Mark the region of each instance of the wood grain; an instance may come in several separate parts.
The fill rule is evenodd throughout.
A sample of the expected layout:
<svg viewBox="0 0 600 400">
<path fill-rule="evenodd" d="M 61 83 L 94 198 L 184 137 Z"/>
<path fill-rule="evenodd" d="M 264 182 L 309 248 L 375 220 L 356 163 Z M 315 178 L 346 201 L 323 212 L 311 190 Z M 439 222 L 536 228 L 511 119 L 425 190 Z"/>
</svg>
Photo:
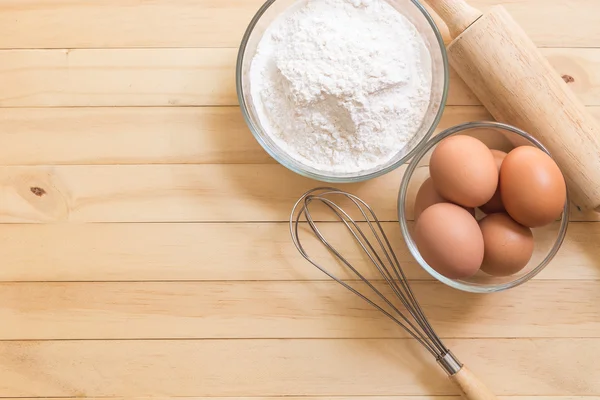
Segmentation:
<svg viewBox="0 0 600 400">
<path fill-rule="evenodd" d="M 107 222 L 160 221 L 169 222 L 184 221 L 288 221 L 291 208 L 300 195 L 315 186 L 315 182 L 293 173 L 278 165 L 162 165 L 133 165 L 125 166 L 0 167 L 0 196 L 3 206 L 0 210 L 0 222 L 37 221 Z M 394 219 L 396 214 L 395 199 L 403 168 L 375 180 L 360 184 L 342 186 L 370 199 L 384 220 Z M 36 192 L 35 188 L 42 188 L 45 193 Z"/>
<path fill-rule="evenodd" d="M 0 5 L 0 48 L 101 48 L 148 47 L 238 47 L 244 31 L 251 18 L 262 4 L 262 0 L 166 0 L 106 0 L 99 2 L 85 2 L 57 0 L 1 0 Z M 494 4 L 502 4 L 506 7 L 537 45 L 541 47 L 587 47 L 596 46 L 600 40 L 597 24 L 598 3 L 594 0 L 470 0 L 471 4 L 485 11 Z M 531 16 L 535 9 L 535 17 Z"/>
<path fill-rule="evenodd" d="M 0 109 L 0 165 L 73 164 L 150 164 L 261 163 L 276 163 L 262 148 L 248 130 L 239 107 L 120 107 L 76 108 L 16 108 Z M 469 121 L 491 119 L 490 115 L 480 106 L 468 107 L 448 106 L 445 111 L 436 133 L 451 126 Z M 589 107 L 595 115 L 600 116 L 600 107 Z"/>
<path fill-rule="evenodd" d="M 4 378 L 0 383 L 0 391 L 7 397 L 63 396 L 250 396 L 317 395 L 326 396 L 399 395 L 441 395 L 456 394 L 454 387 L 436 364 L 412 339 L 357 339 L 351 340 L 293 339 L 284 340 L 86 341 L 0 342 L 0 373 Z M 600 373 L 600 339 L 450 339 L 446 344 L 477 374 L 484 377 L 492 390 L 499 395 L 550 395 L 561 393 L 572 395 L 600 395 L 600 383 L 597 378 Z"/>
<path fill-rule="evenodd" d="M 230 105 L 237 104 L 235 89 L 235 49 L 94 49 L 68 50 L 9 50 L 0 52 L 0 85 L 3 89 L 0 95 L 0 107 L 91 106 L 162 106 L 205 105 Z"/>
<path fill-rule="evenodd" d="M 87 2 L 56 0 L 27 0 L 25 6 L 21 0 L 1 0 L 0 5 L 0 48 L 109 48 L 140 47 L 234 47 L 238 46 L 243 33 L 254 14 L 262 4 L 264 0 L 157 0 L 153 1 L 141 0 L 111 0 L 96 2 Z"/>
<path fill-rule="evenodd" d="M 600 95 L 600 76 L 590 72 L 600 68 L 600 52 L 596 52 L 593 48 L 581 53 L 577 51 L 569 54 L 563 52 L 559 49 L 547 48 L 549 49 L 543 49 L 542 54 L 548 59 L 552 66 L 563 78 L 567 82 L 569 87 L 574 91 L 583 102 L 595 101 L 596 96 Z"/>
<path fill-rule="evenodd" d="M 265 397 L 261 396 L 249 397 L 195 397 L 187 397 L 188 400 L 321 400 L 324 396 L 304 396 L 300 397 L 292 396 L 271 396 Z M 458 400 L 463 399 L 459 396 L 453 396 L 449 395 L 437 396 L 360 396 L 360 400 Z M 498 396 L 502 399 L 513 400 L 540 400 L 544 399 L 563 400 L 598 400 L 600 397 L 594 396 Z M 90 400 L 148 400 L 150 397 L 105 397 L 99 398 L 89 397 Z M 329 400 L 357 400 L 358 396 L 325 396 Z M 57 399 L 60 400 L 72 399 L 72 397 L 37 397 L 34 399 L 45 400 Z M 179 398 L 163 396 L 153 396 L 151 400 L 175 400 Z M 17 398 L 4 398 L 7 400 L 17 400 Z M 20 397 L 19 399 L 32 399 Z"/>
<path fill-rule="evenodd" d="M 18 108 L 0 109 L 0 161 L 0 165 L 71 164 L 119 164 L 256 163 L 276 163 L 260 146 L 246 126 L 239 107 L 143 107 L 123 108 L 102 107 L 98 108 Z M 482 111 L 474 111 L 471 115 L 481 115 Z"/>
<path fill-rule="evenodd" d="M 320 183 L 297 176 L 276 164 L 257 144 L 242 119 L 235 90 L 235 59 L 244 28 L 264 0 L 0 0 L 0 337 L 0 395 L 3 399 L 188 400 L 458 400 L 456 389 L 418 344 L 300 258 L 289 238 L 287 220 L 291 205 L 302 192 Z M 552 263 L 530 283 L 502 294 L 478 296 L 455 291 L 437 283 L 417 265 L 405 247 L 396 221 L 384 223 L 422 305 L 448 346 L 504 400 L 600 400 L 600 290 L 600 222 L 572 222 L 562 249 Z M 600 118 L 600 32 L 597 19 L 600 4 L 595 0 L 468 0 L 483 11 L 503 3 L 588 108 Z M 343 187 L 367 199 L 382 218 L 395 221 L 397 189 L 405 167 L 371 182 Z M 449 103 L 438 130 L 463 122 L 491 118 L 452 70 Z M 350 249 L 337 224 L 322 227 L 345 251 Z M 574 221 L 599 221 L 598 215 L 573 212 Z M 321 245 L 309 240 L 306 248 L 325 257 Z M 550 243 L 551 237 L 543 235 L 540 243 Z M 333 271 L 347 278 L 338 265 Z"/>
<path fill-rule="evenodd" d="M 318 280 L 329 279 L 299 256 L 289 237 L 288 223 L 166 224 L 0 224 L 0 259 L 2 263 L 0 270 L 0 281 L 195 281 Z M 600 223 L 571 223 L 565 242 L 553 261 L 536 279 L 573 280 L 600 280 Z M 384 228 L 409 279 L 433 279 L 419 267 L 406 248 L 397 223 L 385 223 Z M 340 225 L 332 224 L 322 227 L 332 242 L 352 260 L 361 261 L 356 250 L 340 231 Z M 329 260 L 321 244 L 307 235 L 305 242 L 306 250 L 320 259 Z M 332 271 L 341 277 L 349 278 L 344 269 L 332 262 Z M 550 245 L 551 237 L 540 241 L 540 248 Z M 364 271 L 369 278 L 378 276 L 370 271 Z"/>
<path fill-rule="evenodd" d="M 138 49 L 12 50 L 0 51 L 0 107 L 138 106 L 221 106 L 238 104 L 235 86 L 235 71 L 236 49 L 223 49 L 200 48 L 196 49 Z M 599 81 L 600 48 L 556 49 L 542 49 L 542 54 L 547 55 L 551 64 L 560 70 L 561 74 L 570 76 L 573 81 L 572 88 L 586 105 L 600 105 L 600 91 L 585 83 Z M 447 105 L 480 105 L 478 101 L 460 78 L 452 71 Z"/>
<path fill-rule="evenodd" d="M 460 35 L 478 19 L 482 16 L 482 11 L 473 7 L 466 2 L 448 1 L 441 1 L 432 1 L 427 3 L 430 8 L 439 16 L 448 29 L 449 38 L 452 39 L 456 38 Z M 436 25 L 440 25 L 437 21 Z"/>
<path fill-rule="evenodd" d="M 450 378 L 460 389 L 466 399 L 471 400 L 496 400 L 497 398 L 482 380 L 473 373 L 468 367 L 463 365 L 459 371 Z"/>
<path fill-rule="evenodd" d="M 288 221 L 292 206 L 305 191 L 324 184 L 300 176 L 279 165 L 208 164 L 204 165 L 90 165 L 62 166 L 0 166 L 0 222 L 145 222 Z M 397 221 L 397 206 L 398 190 L 406 164 L 390 173 L 363 183 L 335 185 L 360 197 L 372 206 L 382 221 Z M 427 178 L 427 167 L 416 168 L 407 198 L 413 201 L 421 181 Z M 592 212 L 583 213 L 572 207 L 571 220 L 598 221 L 600 215 Z M 316 210 L 314 216 L 319 219 L 332 215 Z M 347 206 L 348 202 L 341 201 L 340 205 Z"/>
<path fill-rule="evenodd" d="M 0 340 L 97 339 L 156 339 L 275 338 L 380 338 L 409 337 L 406 333 L 369 305 L 333 281 L 317 282 L 157 282 L 103 283 L 0 283 L 0 314 L 4 327 L 0 332 Z M 441 338 L 532 338 L 539 337 L 600 338 L 600 281 L 538 281 L 528 283 L 525 289 L 484 296 L 459 292 L 436 282 L 413 282 L 412 287 L 425 313 Z M 370 293 L 365 284 L 351 283 L 362 292 Z M 379 283 L 380 288 L 392 298 L 386 287 Z"/>
</svg>

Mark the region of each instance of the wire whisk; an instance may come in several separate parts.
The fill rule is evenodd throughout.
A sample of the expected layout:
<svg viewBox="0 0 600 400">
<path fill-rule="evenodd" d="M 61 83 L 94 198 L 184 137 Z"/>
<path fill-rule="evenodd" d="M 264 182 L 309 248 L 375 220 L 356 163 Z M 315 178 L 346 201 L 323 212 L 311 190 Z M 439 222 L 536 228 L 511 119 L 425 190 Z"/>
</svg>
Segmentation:
<svg viewBox="0 0 600 400">
<path fill-rule="evenodd" d="M 290 215 L 290 231 L 293 242 L 300 253 L 304 258 L 332 279 L 377 309 L 402 328 L 425 348 L 458 386 L 466 398 L 474 400 L 496 398 L 453 354 L 436 334 L 423 312 L 412 290 L 380 221 L 370 206 L 355 195 L 331 187 L 320 187 L 306 192 L 295 204 Z M 345 227 L 366 258 L 366 262 L 374 267 L 394 294 L 391 298 L 387 296 L 349 261 L 318 227 L 313 213 L 315 205 L 320 205 Z M 305 222 L 311 232 L 356 279 L 346 281 L 338 277 L 308 254 L 300 239 L 300 224 Z M 349 206 L 362 222 L 356 222 L 347 211 L 339 205 L 339 200 L 349 202 Z M 362 289 L 358 288 L 350 282 L 363 282 Z"/>
</svg>

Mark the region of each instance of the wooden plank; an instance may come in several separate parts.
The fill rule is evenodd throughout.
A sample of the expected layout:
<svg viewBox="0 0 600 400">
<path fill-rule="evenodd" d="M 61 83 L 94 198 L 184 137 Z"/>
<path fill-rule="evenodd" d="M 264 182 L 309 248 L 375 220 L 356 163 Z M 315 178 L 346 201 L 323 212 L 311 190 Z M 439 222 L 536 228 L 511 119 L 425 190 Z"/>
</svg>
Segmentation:
<svg viewBox="0 0 600 400">
<path fill-rule="evenodd" d="M 235 49 L 86 49 L 82 50 L 13 50 L 0 51 L 0 85 L 3 89 L 0 95 L 0 107 L 91 106 L 164 106 L 201 105 L 230 105 L 237 104 L 235 89 Z"/>
<path fill-rule="evenodd" d="M 0 5 L 0 48 L 113 48 L 136 47 L 234 47 L 238 46 L 244 31 L 254 14 L 262 4 L 263 0 L 167 0 L 105 0 L 98 2 L 87 2 L 56 0 L 1 0 Z"/>
<path fill-rule="evenodd" d="M 447 395 L 415 396 L 351 396 L 303 396 L 299 397 L 293 396 L 271 396 L 265 397 L 261 396 L 245 397 L 240 396 L 232 397 L 208 397 L 186 396 L 187 400 L 320 400 L 324 399 L 331 400 L 460 400 L 464 398 L 460 396 Z M 545 399 L 560 400 L 600 400 L 599 396 L 559 396 L 551 395 L 537 396 L 496 396 L 500 399 L 513 400 L 541 400 Z M 140 397 L 129 396 L 125 397 L 78 397 L 79 399 L 102 400 L 176 400 L 181 397 L 154 396 L 146 397 Z M 3 398 L 7 400 L 28 399 L 51 400 L 55 399 L 59 400 L 74 399 L 74 397 L 14 397 L 10 398 Z"/>
<path fill-rule="evenodd" d="M 288 219 L 291 208 L 297 198 L 315 185 L 314 181 L 299 176 L 278 165 L 113 165 L 103 166 L 7 167 L 0 167 L 0 222 L 37 221 L 79 221 L 90 222 L 161 221 L 165 222 L 202 221 L 283 221 Z M 370 198 L 383 219 L 394 219 L 396 213 L 395 200 L 400 179 L 404 166 L 396 171 L 367 183 L 342 186 Z"/>
<path fill-rule="evenodd" d="M 263 0 L 230 0 L 226 2 L 218 0 L 153 0 L 107 0 L 100 2 L 87 2 L 52 0 L 1 0 L 0 5 L 0 48 L 39 48 L 152 47 L 237 47 L 244 31 L 251 18 L 262 4 Z M 471 4 L 485 11 L 494 4 L 503 4 L 539 47 L 595 47 L 600 39 L 595 18 L 598 12 L 598 3 L 594 0 L 530 0 L 526 1 L 504 0 L 471 0 Z"/>
<path fill-rule="evenodd" d="M 238 107 L 144 107 L 124 108 L 101 107 L 97 108 L 18 108 L 0 109 L 0 165 L 41 165 L 152 164 L 261 163 L 277 163 L 260 146 L 248 129 Z M 482 106 L 447 106 L 434 135 L 454 125 L 473 121 L 494 120 Z M 593 115 L 600 118 L 600 107 L 587 107 Z"/>
<path fill-rule="evenodd" d="M 0 107 L 115 106 L 191 106 L 238 105 L 235 87 L 235 73 L 236 49 L 222 49 L 201 48 L 197 49 L 89 49 L 67 50 L 10 50 L 0 51 Z M 570 49 L 542 49 L 561 74 L 571 76 L 573 89 L 586 105 L 600 105 L 600 91 L 593 88 L 593 84 L 599 80 L 600 48 Z M 447 105 L 476 105 L 480 104 L 463 82 L 452 72 Z"/>
<path fill-rule="evenodd" d="M 174 107 L 156 108 L 152 107 L 124 108 L 101 107 L 97 108 L 20 108 L 0 109 L 0 165 L 73 164 L 115 164 L 226 163 L 275 163 L 260 146 L 248 129 L 238 107 Z"/>
<path fill-rule="evenodd" d="M 329 279 L 299 256 L 291 241 L 286 223 L 268 224 L 48 224 L 38 225 L 0 224 L 0 259 L 2 263 L 0 270 L 0 281 L 167 281 L 296 280 Z M 544 279 L 569 280 L 585 279 L 597 281 L 600 277 L 600 223 L 571 223 L 565 242 L 553 261 L 538 277 Z M 385 223 L 384 227 L 407 276 L 411 279 L 433 279 L 430 275 L 419 267 L 406 248 L 397 223 Z M 332 224 L 321 228 L 335 245 L 354 262 L 361 263 L 357 251 L 340 231 L 340 225 Z M 303 242 L 308 252 L 328 263 L 329 259 L 322 245 L 309 235 Z M 331 263 L 332 272 L 343 278 L 352 277 L 336 263 Z M 549 246 L 551 239 L 544 236 L 538 247 L 543 248 Z M 369 270 L 365 272 L 370 279 L 379 276 Z M 543 254 L 536 251 L 536 259 Z"/>
<path fill-rule="evenodd" d="M 415 341 L 406 339 L 304 340 L 285 340 L 83 341 L 1 342 L 0 389 L 5 397 L 68 396 L 288 396 L 435 395 L 458 394 L 437 364 Z M 600 339 L 453 339 L 447 341 L 448 346 L 499 395 L 593 395 L 600 396 L 600 365 L 597 361 L 600 356 Z"/>
<path fill-rule="evenodd" d="M 511 15 L 538 47 L 557 47 L 561 48 L 568 47 L 597 47 L 599 35 L 590 15 L 581 11 L 595 9 L 599 5 L 591 0 L 577 0 L 573 1 L 565 0 L 528 0 L 524 1 L 516 0 L 470 0 L 469 4 L 484 12 L 489 11 L 491 7 L 501 5 L 507 9 Z M 424 6 L 429 11 L 441 32 L 445 43 L 449 44 L 452 39 L 446 26 L 425 1 Z M 555 27 L 565 23 L 564 31 L 550 29 L 546 24 L 550 21 L 554 21 Z M 580 35 L 578 31 L 580 23 L 583 35 Z M 577 31 L 571 28 L 577 26 Z M 576 20 L 570 21 L 573 16 Z M 591 41 L 591 37 L 597 38 Z"/>
<path fill-rule="evenodd" d="M 568 82 L 569 86 L 578 96 L 584 103 L 596 103 L 600 95 L 600 75 L 590 72 L 600 70 L 600 52 L 593 49 L 589 49 L 585 50 L 581 49 L 570 52 L 563 52 L 558 49 L 549 48 L 543 50 L 543 53 L 558 73 Z M 600 44 L 600 41 L 596 43 Z"/>
<path fill-rule="evenodd" d="M 131 222 L 288 221 L 292 205 L 307 190 L 324 185 L 294 173 L 279 165 L 221 165 L 207 164 L 203 165 L 110 165 L 72 166 L 0 166 L 0 222 Z M 392 172 L 378 178 L 355 184 L 341 184 L 336 186 L 359 196 L 372 206 L 382 221 L 397 220 L 397 203 L 398 190 L 406 164 Z M 427 177 L 427 166 L 417 168 L 408 198 L 412 201 L 421 181 Z M 581 213 L 573 208 L 572 220 L 599 220 L 598 213 Z M 332 216 L 330 212 L 324 214 L 317 209 L 313 217 L 320 219 Z M 348 202 L 340 201 L 341 206 L 347 206 Z"/>
<path fill-rule="evenodd" d="M 111 164 L 264 163 L 275 163 L 256 141 L 245 123 L 239 107 L 141 107 L 127 108 L 100 107 L 96 108 L 16 108 L 0 109 L 0 165 L 18 165 Z M 475 120 L 491 119 L 489 115 L 482 106 L 468 107 L 451 106 L 446 109 L 436 132 L 457 124 Z M 600 116 L 600 107 L 590 107 L 593 112 Z"/>
<path fill-rule="evenodd" d="M 321 282 L 195 282 L 69 283 L 13 283 L 0 285 L 0 316 L 4 327 L 0 332 L 0 340 L 97 339 L 107 340 L 122 339 L 309 338 L 381 338 L 410 337 L 405 332 L 368 304 L 333 281 Z M 600 337 L 600 283 L 596 281 L 536 281 L 527 284 L 526 290 L 511 290 L 500 294 L 483 296 L 459 292 L 436 282 L 412 282 L 412 288 L 430 322 L 441 338 L 455 338 Z M 354 282 L 352 286 L 376 299 L 365 285 Z M 391 291 L 381 283 L 376 285 L 393 300 Z M 400 301 L 394 303 L 402 309 Z"/>
</svg>

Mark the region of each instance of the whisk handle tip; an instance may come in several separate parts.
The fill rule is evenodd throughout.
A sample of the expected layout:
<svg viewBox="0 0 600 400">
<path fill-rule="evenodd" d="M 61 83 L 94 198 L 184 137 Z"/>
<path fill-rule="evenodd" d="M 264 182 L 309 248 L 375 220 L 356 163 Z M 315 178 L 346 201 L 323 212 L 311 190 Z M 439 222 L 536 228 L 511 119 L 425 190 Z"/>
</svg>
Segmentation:
<svg viewBox="0 0 600 400">
<path fill-rule="evenodd" d="M 458 372 L 450 377 L 450 378 L 460 389 L 465 399 L 470 400 L 497 400 L 497 398 L 483 382 L 477 377 L 464 365 Z"/>
</svg>

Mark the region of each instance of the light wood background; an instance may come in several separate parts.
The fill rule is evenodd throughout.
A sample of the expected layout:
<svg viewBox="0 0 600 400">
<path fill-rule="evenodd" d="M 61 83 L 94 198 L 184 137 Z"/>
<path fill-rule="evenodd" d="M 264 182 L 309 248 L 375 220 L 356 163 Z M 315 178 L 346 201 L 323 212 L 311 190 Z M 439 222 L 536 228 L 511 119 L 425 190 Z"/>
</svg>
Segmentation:
<svg viewBox="0 0 600 400">
<path fill-rule="evenodd" d="M 0 398 L 67 398 L 114 399 L 191 397 L 196 400 L 238 399 L 431 400 L 453 399 L 456 392 L 433 361 L 406 335 L 302 261 L 288 237 L 286 219 L 296 197 L 319 183 L 301 178 L 278 165 L 258 146 L 242 120 L 234 88 L 234 62 L 241 34 L 262 0 L 0 0 Z M 553 398 L 557 400 L 600 399 L 600 227 L 598 215 L 575 213 L 564 247 L 547 269 L 529 284 L 502 294 L 482 296 L 460 293 L 435 282 L 413 262 L 399 235 L 394 204 L 404 167 L 377 180 L 345 187 L 368 200 L 383 219 L 431 322 L 453 350 L 503 398 L 525 400 Z M 600 3 L 596 0 L 478 0 L 471 3 L 483 9 L 499 3 L 506 6 L 594 115 L 600 116 Z M 440 129 L 460 122 L 490 118 L 471 93 L 453 75 L 449 102 Z"/>
</svg>

